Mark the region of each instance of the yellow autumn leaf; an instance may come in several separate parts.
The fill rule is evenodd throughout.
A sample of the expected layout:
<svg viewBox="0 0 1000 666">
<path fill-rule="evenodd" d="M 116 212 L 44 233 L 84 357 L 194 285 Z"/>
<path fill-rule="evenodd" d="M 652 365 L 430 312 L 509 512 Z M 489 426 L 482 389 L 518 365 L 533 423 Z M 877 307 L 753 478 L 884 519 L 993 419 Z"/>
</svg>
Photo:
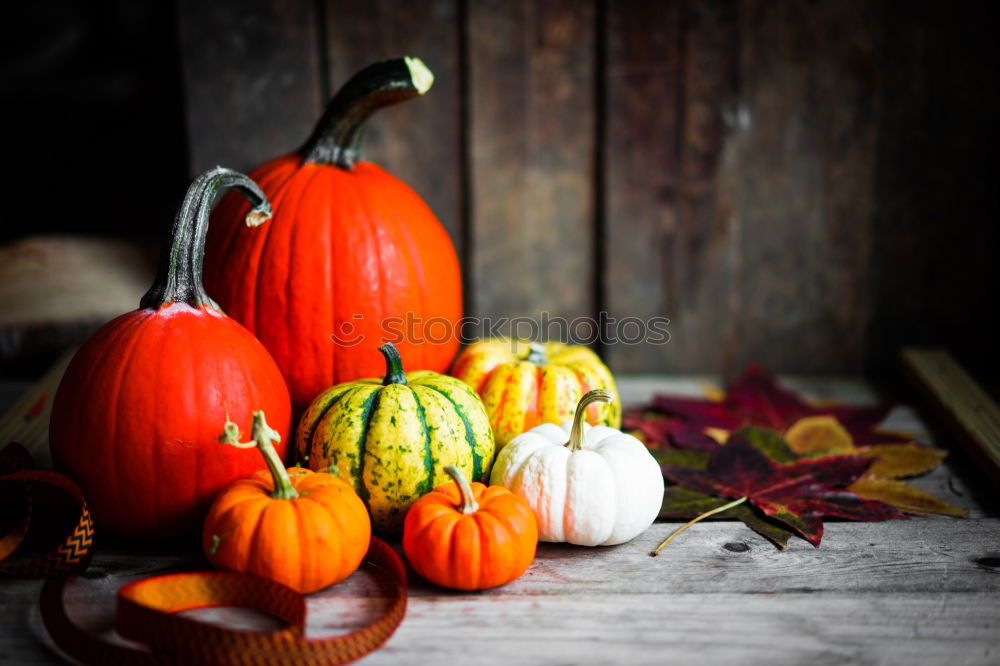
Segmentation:
<svg viewBox="0 0 1000 666">
<path fill-rule="evenodd" d="M 714 402 L 722 402 L 725 398 L 725 392 L 715 385 L 706 381 L 700 382 L 701 389 L 707 400 Z"/>
<path fill-rule="evenodd" d="M 875 445 L 858 453 L 862 456 L 868 458 L 874 458 L 874 462 L 867 472 L 865 476 L 869 478 L 883 478 L 894 479 L 922 474 L 936 468 L 947 454 L 945 450 L 935 449 L 909 442 L 901 444 L 889 444 Z"/>
<path fill-rule="evenodd" d="M 967 516 L 968 512 L 932 496 L 904 482 L 892 479 L 876 478 L 865 476 L 847 488 L 862 498 L 884 502 L 908 513 L 923 515 L 945 515 L 959 517 Z"/>
<path fill-rule="evenodd" d="M 814 457 L 825 455 L 850 454 L 856 451 L 850 433 L 832 416 L 809 416 L 796 421 L 785 433 L 784 437 L 790 448 L 799 455 Z"/>
<path fill-rule="evenodd" d="M 703 431 L 705 435 L 710 437 L 720 444 L 725 444 L 728 439 L 730 432 L 726 429 L 711 427 L 706 427 Z"/>
</svg>

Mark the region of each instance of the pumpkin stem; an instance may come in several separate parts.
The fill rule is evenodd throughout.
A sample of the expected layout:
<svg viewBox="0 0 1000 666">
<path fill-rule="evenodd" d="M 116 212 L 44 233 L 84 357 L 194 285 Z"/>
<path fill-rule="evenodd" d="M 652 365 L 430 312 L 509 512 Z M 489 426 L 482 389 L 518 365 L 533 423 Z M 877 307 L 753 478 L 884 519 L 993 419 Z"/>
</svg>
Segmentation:
<svg viewBox="0 0 1000 666">
<path fill-rule="evenodd" d="M 247 226 L 257 226 L 271 218 L 271 209 L 268 200 L 256 184 L 244 174 L 222 167 L 217 167 L 200 175 L 192 182 L 176 215 L 167 244 L 161 253 L 159 269 L 152 285 L 140 302 L 140 308 L 158 308 L 169 303 L 182 302 L 195 307 L 206 305 L 219 309 L 218 305 L 207 295 L 202 282 L 202 269 L 209 214 L 214 198 L 221 189 L 232 188 L 242 193 L 253 205 L 246 217 Z"/>
<path fill-rule="evenodd" d="M 433 85 L 434 75 L 418 57 L 402 57 L 375 63 L 355 74 L 333 97 L 313 132 L 300 151 L 307 162 L 336 166 L 346 170 L 351 170 L 359 157 L 361 141 L 368 121 L 377 110 L 424 94 Z"/>
<path fill-rule="evenodd" d="M 595 389 L 584 395 L 577 404 L 569 440 L 567 445 L 571 451 L 577 451 L 581 449 L 583 444 L 584 436 L 583 424 L 585 419 L 586 408 L 592 403 L 599 401 L 609 403 L 613 401 L 614 397 L 611 392 L 601 389 Z"/>
<path fill-rule="evenodd" d="M 237 425 L 231 421 L 227 421 L 224 427 L 224 432 L 218 437 L 222 443 L 239 448 L 257 448 L 263 456 L 273 479 L 274 490 L 270 496 L 276 499 L 293 499 L 300 497 L 272 443 L 280 442 L 281 438 L 279 433 L 267 425 L 263 411 L 254 411 L 253 416 L 251 442 L 239 442 L 239 430 Z"/>
<path fill-rule="evenodd" d="M 462 500 L 459 510 L 462 514 L 472 514 L 479 510 L 479 506 L 476 501 L 470 484 L 464 475 L 458 467 L 454 465 L 447 465 L 443 469 L 455 482 L 459 489 Z"/>
<path fill-rule="evenodd" d="M 543 365 L 547 363 L 547 358 L 544 345 L 537 342 L 529 342 L 529 350 L 524 360 L 539 365 Z"/>
<path fill-rule="evenodd" d="M 386 364 L 386 372 L 383 379 L 383 385 L 387 386 L 391 384 L 407 384 L 406 374 L 403 369 L 401 358 L 398 351 L 392 343 L 386 343 L 378 348 L 384 357 Z"/>
<path fill-rule="evenodd" d="M 733 501 L 701 514 L 673 532 L 654 549 L 650 554 L 652 556 L 657 556 L 661 550 L 682 532 L 699 521 L 737 506 L 747 501 L 748 497 L 744 496 Z"/>
</svg>

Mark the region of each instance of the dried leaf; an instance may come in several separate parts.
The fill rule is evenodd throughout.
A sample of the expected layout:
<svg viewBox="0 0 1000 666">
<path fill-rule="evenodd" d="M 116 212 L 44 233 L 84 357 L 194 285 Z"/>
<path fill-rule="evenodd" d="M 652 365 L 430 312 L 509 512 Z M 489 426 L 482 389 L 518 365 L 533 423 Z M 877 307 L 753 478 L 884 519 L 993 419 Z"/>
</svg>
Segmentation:
<svg viewBox="0 0 1000 666">
<path fill-rule="evenodd" d="M 834 417 L 823 415 L 805 417 L 799 420 L 786 431 L 784 437 L 789 447 L 799 455 L 807 457 L 817 457 L 828 455 L 849 454 L 856 451 L 850 434 Z"/>
<path fill-rule="evenodd" d="M 859 451 L 860 456 L 874 458 L 875 461 L 869 469 L 866 476 L 870 478 L 882 478 L 895 479 L 923 474 L 937 467 L 946 455 L 946 451 L 921 445 L 913 442 L 902 444 L 888 444 L 875 446 Z"/>
<path fill-rule="evenodd" d="M 815 460 L 802 460 L 787 464 L 778 464 L 741 436 L 735 436 L 711 454 L 706 467 L 665 464 L 662 468 L 667 479 L 700 493 L 733 499 L 746 496 L 751 504 L 769 517 L 783 523 L 815 546 L 819 546 L 823 530 L 822 517 L 827 516 L 869 521 L 906 518 L 895 509 L 881 502 L 862 499 L 845 488 L 862 476 L 871 462 L 857 456 L 830 456 Z"/>
<path fill-rule="evenodd" d="M 776 378 L 752 362 L 728 388 L 722 401 L 664 395 L 654 395 L 650 411 L 637 410 L 626 417 L 624 427 L 639 430 L 644 416 L 658 415 L 671 418 L 648 435 L 662 446 L 684 446 L 693 441 L 702 442 L 691 437 L 689 432 L 681 432 L 671 420 L 696 428 L 698 432 L 718 440 L 721 434 L 748 425 L 770 428 L 783 433 L 806 417 L 831 416 L 848 432 L 855 446 L 905 442 L 908 438 L 897 433 L 881 431 L 875 427 L 888 415 L 889 405 L 859 406 L 838 404 L 830 405 L 812 404 L 778 383 Z"/>
<path fill-rule="evenodd" d="M 703 494 L 678 485 L 667 487 L 659 516 L 660 519 L 680 518 L 687 519 L 695 517 L 724 505 L 729 500 Z M 720 513 L 712 517 L 720 519 L 734 519 L 742 521 L 751 529 L 768 539 L 778 547 L 783 549 L 794 532 L 778 521 L 768 518 L 759 509 L 743 504 Z"/>
<path fill-rule="evenodd" d="M 797 461 L 800 457 L 778 433 L 770 429 L 747 426 L 734 433 L 732 439 L 737 439 L 748 443 L 772 460 L 781 463 L 789 463 Z"/>
<path fill-rule="evenodd" d="M 873 500 L 892 505 L 908 513 L 924 515 L 943 515 L 959 517 L 967 516 L 968 512 L 932 496 L 904 482 L 892 479 L 876 478 L 866 476 L 851 485 L 848 489 L 859 496 L 869 500 Z"/>
</svg>

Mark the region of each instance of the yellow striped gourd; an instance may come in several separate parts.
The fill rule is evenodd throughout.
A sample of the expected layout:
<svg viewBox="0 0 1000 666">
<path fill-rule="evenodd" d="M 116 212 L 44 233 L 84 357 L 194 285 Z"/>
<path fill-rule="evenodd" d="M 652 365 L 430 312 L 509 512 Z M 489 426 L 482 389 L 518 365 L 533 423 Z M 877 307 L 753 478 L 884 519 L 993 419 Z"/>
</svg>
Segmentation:
<svg viewBox="0 0 1000 666">
<path fill-rule="evenodd" d="M 605 389 L 616 396 L 610 404 L 594 404 L 587 407 L 586 421 L 590 424 L 619 428 L 621 424 L 621 405 L 612 374 L 595 353 L 586 347 L 552 342 L 544 344 L 532 342 L 528 343 L 504 338 L 480 340 L 466 347 L 455 360 L 450 373 L 472 387 L 482 398 L 499 451 L 514 437 L 542 423 L 560 423 L 573 418 L 577 404 L 586 393 L 594 389 Z"/>
<path fill-rule="evenodd" d="M 443 468 L 454 464 L 473 481 L 488 482 L 494 457 L 494 442 L 485 410 L 478 396 L 464 383 L 454 378 L 429 371 L 404 372 L 399 354 L 390 342 L 378 349 L 385 358 L 387 371 L 384 378 L 363 379 L 337 385 L 320 394 L 301 418 L 296 435 L 296 446 L 299 464 L 314 470 L 332 471 L 350 482 L 369 508 L 375 529 L 400 532 L 408 507 L 423 495 L 450 480 Z"/>
</svg>

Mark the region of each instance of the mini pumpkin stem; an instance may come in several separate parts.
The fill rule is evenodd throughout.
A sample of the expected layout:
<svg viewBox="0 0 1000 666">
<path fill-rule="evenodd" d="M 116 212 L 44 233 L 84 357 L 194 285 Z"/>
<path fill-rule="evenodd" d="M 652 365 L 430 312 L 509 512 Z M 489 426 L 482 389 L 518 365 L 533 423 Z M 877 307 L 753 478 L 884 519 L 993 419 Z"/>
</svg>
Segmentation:
<svg viewBox="0 0 1000 666">
<path fill-rule="evenodd" d="M 583 425 L 585 418 L 586 408 L 591 404 L 595 402 L 602 402 L 609 403 L 613 401 L 614 397 L 611 392 L 601 389 L 595 389 L 584 395 L 577 404 L 569 440 L 567 445 L 571 451 L 577 451 L 582 448 L 584 437 L 584 432 Z"/>
<path fill-rule="evenodd" d="M 387 386 L 391 384 L 407 384 L 406 374 L 403 368 L 401 358 L 398 351 L 392 343 L 386 343 L 378 348 L 384 357 L 386 364 L 386 372 L 383 379 L 383 385 Z"/>
<path fill-rule="evenodd" d="M 257 448 L 263 456 L 273 479 L 274 490 L 270 496 L 276 499 L 293 499 L 300 497 L 272 443 L 280 442 L 281 438 L 279 433 L 267 425 L 263 411 L 255 411 L 253 417 L 251 441 L 244 443 L 239 441 L 239 430 L 237 425 L 231 421 L 227 421 L 224 427 L 224 432 L 218 437 L 222 443 L 239 448 Z"/>
<path fill-rule="evenodd" d="M 352 169 L 359 156 L 361 142 L 368 120 L 377 110 L 424 94 L 433 85 L 434 75 L 418 57 L 402 57 L 375 63 L 355 74 L 333 97 L 313 132 L 301 150 L 306 162 L 333 165 L 348 170 Z"/>
<path fill-rule="evenodd" d="M 479 506 L 476 501 L 470 484 L 464 475 L 458 467 L 454 465 L 446 465 L 444 470 L 453 480 L 458 486 L 462 500 L 459 510 L 462 514 L 472 514 L 479 510 Z"/>
<path fill-rule="evenodd" d="M 183 302 L 195 307 L 206 305 L 218 309 L 218 305 L 207 295 L 202 282 L 202 271 L 205 241 L 211 207 L 217 192 L 231 187 L 240 192 L 250 201 L 252 208 L 245 219 L 248 226 L 257 226 L 271 218 L 271 207 L 266 197 L 253 180 L 241 173 L 222 167 L 217 167 L 198 176 L 189 187 L 182 204 L 175 217 L 168 242 L 161 253 L 158 271 L 153 284 L 140 301 L 140 308 L 156 308 L 170 303 Z"/>
<path fill-rule="evenodd" d="M 524 360 L 539 365 L 547 364 L 547 358 L 544 345 L 533 341 L 529 343 L 529 350 Z"/>
</svg>

